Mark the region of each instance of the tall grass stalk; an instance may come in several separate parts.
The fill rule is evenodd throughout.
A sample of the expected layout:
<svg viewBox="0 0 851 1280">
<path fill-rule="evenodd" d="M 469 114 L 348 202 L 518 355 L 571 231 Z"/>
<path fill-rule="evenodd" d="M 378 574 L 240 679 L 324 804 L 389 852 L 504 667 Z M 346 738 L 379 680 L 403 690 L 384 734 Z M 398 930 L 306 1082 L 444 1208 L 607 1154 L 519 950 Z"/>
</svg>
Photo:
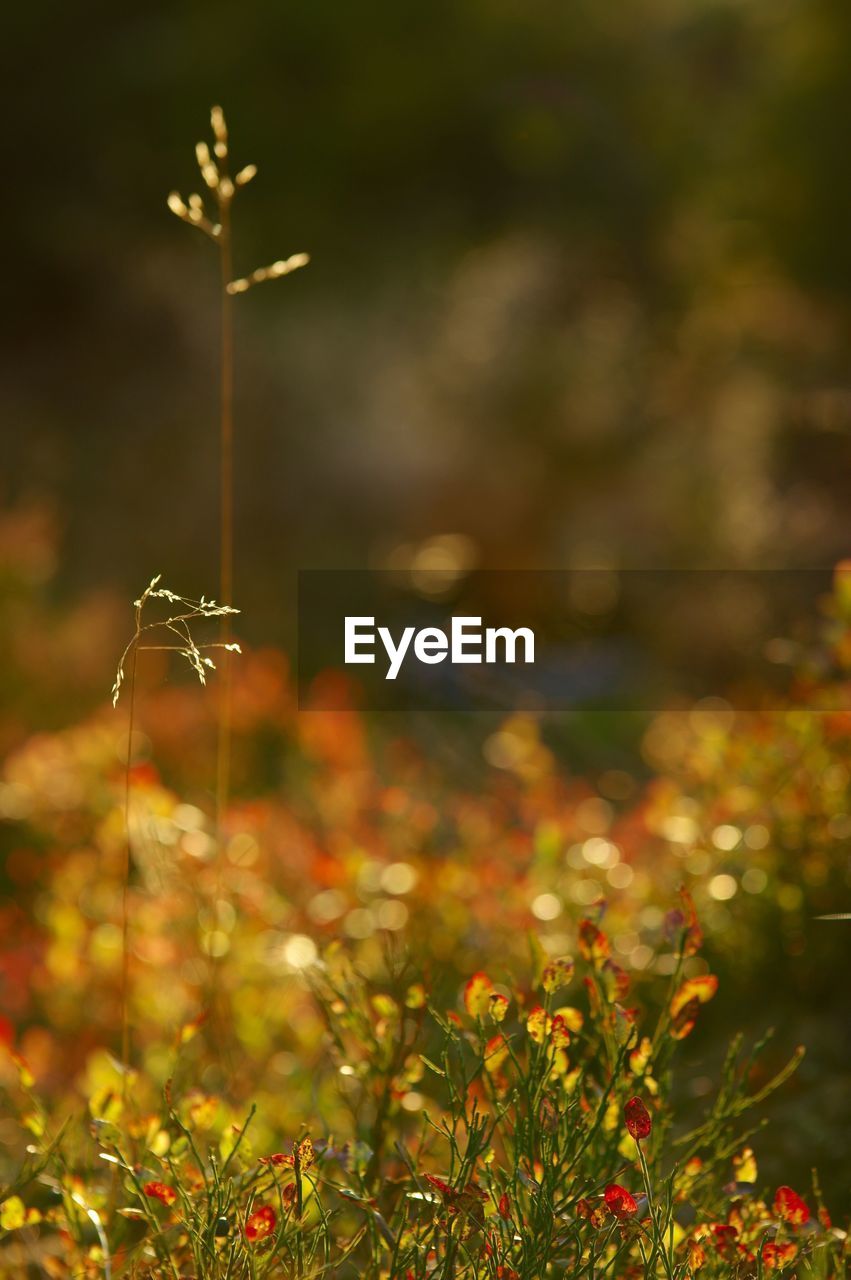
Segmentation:
<svg viewBox="0 0 851 1280">
<path fill-rule="evenodd" d="M 200 230 L 214 242 L 218 250 L 221 293 L 220 312 L 219 385 L 220 581 L 219 594 L 223 605 L 231 605 L 233 596 L 234 500 L 234 373 L 233 298 L 261 282 L 281 277 L 307 264 L 308 254 L 299 253 L 255 270 L 245 277 L 233 278 L 232 207 L 235 194 L 255 177 L 258 168 L 252 164 L 242 167 L 232 179 L 230 175 L 228 129 L 222 107 L 214 106 L 211 111 L 213 149 L 203 140 L 196 145 L 196 157 L 201 177 L 215 205 L 214 216 L 208 216 L 202 196 L 192 193 L 186 202 L 176 191 L 168 196 L 168 206 L 175 215 Z M 226 652 L 230 637 L 230 618 L 223 615 L 220 624 L 220 642 L 225 649 L 222 692 L 219 704 L 216 780 L 216 825 L 220 848 L 223 842 L 224 819 L 229 800 L 232 726 L 232 673 Z"/>
<path fill-rule="evenodd" d="M 131 917 L 130 908 L 130 892 L 133 864 L 133 843 L 131 818 L 133 743 L 135 724 L 138 657 L 140 651 L 175 652 L 187 660 L 202 684 L 206 684 L 207 672 L 215 669 L 215 663 L 207 651 L 218 648 L 228 659 L 231 653 L 240 651 L 240 646 L 233 640 L 197 643 L 192 632 L 192 624 L 211 618 L 230 620 L 237 611 L 230 605 L 220 604 L 203 596 L 198 600 L 181 596 L 160 585 L 161 575 L 156 575 L 133 605 L 135 625 L 133 634 L 120 657 L 112 690 L 112 705 L 116 706 L 126 682 L 129 690 L 129 712 L 124 784 L 124 811 L 125 833 L 121 907 L 122 964 L 121 973 L 121 1060 L 125 1068 L 124 1079 L 125 1093 L 132 1053 L 130 1014 Z M 143 615 L 146 607 L 151 600 L 163 601 L 168 607 L 165 617 L 146 622 Z"/>
</svg>

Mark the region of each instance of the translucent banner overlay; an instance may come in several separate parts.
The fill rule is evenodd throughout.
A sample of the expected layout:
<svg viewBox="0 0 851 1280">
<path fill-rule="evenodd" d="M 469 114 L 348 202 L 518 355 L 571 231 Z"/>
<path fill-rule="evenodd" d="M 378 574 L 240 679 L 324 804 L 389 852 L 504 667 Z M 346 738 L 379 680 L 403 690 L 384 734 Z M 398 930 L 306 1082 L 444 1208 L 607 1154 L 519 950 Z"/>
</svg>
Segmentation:
<svg viewBox="0 0 851 1280">
<path fill-rule="evenodd" d="M 298 587 L 298 690 L 301 709 L 338 710 L 354 704 L 371 711 L 599 711 L 652 712 L 718 698 L 741 710 L 781 707 L 795 681 L 801 689 L 808 667 L 830 661 L 824 638 L 829 628 L 833 570 L 627 570 L 477 571 L 461 574 L 449 569 L 412 572 L 327 570 L 301 570 Z"/>
</svg>

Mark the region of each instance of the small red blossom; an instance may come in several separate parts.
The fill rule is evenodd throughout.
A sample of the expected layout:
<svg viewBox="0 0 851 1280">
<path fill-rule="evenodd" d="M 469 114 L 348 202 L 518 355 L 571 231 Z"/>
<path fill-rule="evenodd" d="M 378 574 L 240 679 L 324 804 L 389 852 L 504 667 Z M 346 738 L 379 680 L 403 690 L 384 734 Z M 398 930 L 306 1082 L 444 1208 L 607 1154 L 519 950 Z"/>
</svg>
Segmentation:
<svg viewBox="0 0 851 1280">
<path fill-rule="evenodd" d="M 579 947 L 582 958 L 598 967 L 609 958 L 611 949 L 607 936 L 591 920 L 583 919 L 579 926 Z"/>
<path fill-rule="evenodd" d="M 492 1075 L 498 1073 L 501 1067 L 509 1055 L 509 1048 L 508 1043 L 503 1035 L 499 1034 L 490 1039 L 485 1046 L 484 1059 L 484 1065 L 487 1072 Z"/>
<path fill-rule="evenodd" d="M 299 1142 L 293 1144 L 293 1163 L 295 1170 L 305 1172 L 315 1163 L 316 1156 L 311 1137 L 307 1136 Z"/>
<path fill-rule="evenodd" d="M 618 1184 L 609 1184 L 605 1189 L 604 1198 L 609 1211 L 620 1221 L 624 1221 L 636 1215 L 638 1209 L 637 1202 L 627 1190 Z"/>
<path fill-rule="evenodd" d="M 706 1264 L 706 1253 L 699 1241 L 695 1239 L 688 1241 L 688 1261 L 691 1271 L 697 1271 Z"/>
<path fill-rule="evenodd" d="M 715 975 L 708 974 L 685 980 L 672 998 L 670 1006 L 672 1039 L 680 1040 L 690 1034 L 694 1027 L 700 1006 L 713 998 L 717 990 L 718 980 Z"/>
<path fill-rule="evenodd" d="M 777 1189 L 773 1204 L 774 1213 L 784 1222 L 794 1226 L 803 1225 L 810 1219 L 810 1211 L 808 1206 L 801 1196 L 791 1188 L 787 1186 L 782 1186 Z"/>
<path fill-rule="evenodd" d="M 454 1187 L 443 1179 L 435 1175 L 427 1174 L 424 1179 L 439 1192 L 449 1219 L 459 1216 L 465 1220 L 465 1232 L 469 1234 L 483 1225 L 483 1203 L 488 1197 L 476 1183 L 471 1181 L 462 1188 Z"/>
<path fill-rule="evenodd" d="M 144 1184 L 143 1189 L 145 1195 L 149 1198 L 157 1199 L 167 1207 L 171 1206 L 177 1199 L 177 1193 L 171 1186 L 157 1181 L 151 1181 Z"/>
<path fill-rule="evenodd" d="M 444 1180 L 434 1175 L 426 1174 L 424 1180 L 441 1193 L 446 1198 L 451 1198 L 455 1196 L 456 1192 L 452 1186 Z"/>
<path fill-rule="evenodd" d="M 488 1009 L 490 1016 L 494 1022 L 501 1023 L 505 1018 L 509 1005 L 509 1001 L 507 997 L 494 991 L 489 997 L 488 1005 Z"/>
<path fill-rule="evenodd" d="M 538 1044 L 543 1044 L 547 1033 L 550 1020 L 545 1010 L 540 1006 L 536 1006 L 528 1013 L 526 1024 L 527 1030 L 532 1040 Z"/>
<path fill-rule="evenodd" d="M 611 959 L 607 959 L 603 964 L 601 973 L 604 988 L 609 1000 L 613 1002 L 621 1002 L 625 1000 L 629 993 L 631 985 L 629 976 L 621 966 Z"/>
<path fill-rule="evenodd" d="M 552 1020 L 550 1037 L 553 1047 L 557 1049 L 566 1049 L 570 1043 L 570 1032 L 568 1026 L 567 1020 L 563 1014 L 557 1013 Z"/>
<path fill-rule="evenodd" d="M 577 1201 L 576 1208 L 577 1215 L 581 1218 L 589 1222 L 592 1227 L 597 1230 L 601 1229 L 605 1224 L 605 1215 L 603 1207 L 599 1202 L 595 1204 L 584 1197 Z"/>
<path fill-rule="evenodd" d="M 493 984 L 489 976 L 483 972 L 476 972 L 465 984 L 463 996 L 465 1009 L 469 1016 L 476 1018 L 482 1018 L 488 1012 L 490 999 L 493 992 Z"/>
<path fill-rule="evenodd" d="M 739 1240 L 739 1228 L 732 1222 L 710 1224 L 709 1237 L 719 1255 L 728 1260 L 738 1258 L 752 1259 L 752 1254 Z"/>
<path fill-rule="evenodd" d="M 762 1260 L 768 1270 L 780 1270 L 795 1259 L 797 1252 L 797 1245 L 792 1241 L 783 1243 L 767 1242 L 762 1248 Z"/>
<path fill-rule="evenodd" d="M 574 971 L 574 963 L 570 957 L 561 957 L 548 962 L 544 967 L 541 980 L 541 984 L 545 992 L 551 994 L 561 987 L 569 985 L 572 979 Z"/>
<path fill-rule="evenodd" d="M 307 1171 L 315 1162 L 315 1153 L 312 1141 L 309 1136 L 298 1142 L 294 1142 L 291 1155 L 279 1152 L 265 1157 L 260 1157 L 258 1163 L 265 1166 L 292 1168 L 298 1173 Z"/>
<path fill-rule="evenodd" d="M 700 976 L 687 979 L 681 984 L 671 1001 L 670 1012 L 674 1019 L 693 999 L 697 999 L 700 1004 L 705 1003 L 712 999 L 718 990 L 718 978 L 710 973 Z"/>
<path fill-rule="evenodd" d="M 274 1210 L 269 1206 L 263 1206 L 248 1217 L 245 1226 L 245 1237 L 251 1243 L 257 1243 L 267 1238 L 275 1230 L 277 1219 Z"/>
<path fill-rule="evenodd" d="M 506 1222 L 510 1220 L 511 1216 L 511 1207 L 510 1198 L 506 1192 L 499 1198 L 498 1207 L 499 1216 Z"/>
<path fill-rule="evenodd" d="M 630 1135 L 637 1141 L 645 1140 L 650 1135 L 652 1128 L 652 1119 L 642 1100 L 638 1097 L 634 1097 L 626 1103 L 624 1110 L 624 1116 L 626 1127 Z"/>
</svg>

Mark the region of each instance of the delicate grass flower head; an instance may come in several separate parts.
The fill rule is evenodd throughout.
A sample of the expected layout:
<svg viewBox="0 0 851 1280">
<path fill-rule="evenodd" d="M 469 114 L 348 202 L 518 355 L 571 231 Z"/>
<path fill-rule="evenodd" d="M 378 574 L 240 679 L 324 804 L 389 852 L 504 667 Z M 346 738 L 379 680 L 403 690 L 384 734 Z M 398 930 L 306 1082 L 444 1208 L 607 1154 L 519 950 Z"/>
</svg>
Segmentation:
<svg viewBox="0 0 851 1280">
<path fill-rule="evenodd" d="M 174 215 L 200 230 L 222 248 L 229 242 L 230 210 L 236 192 L 250 183 L 257 174 L 257 166 L 252 163 L 242 166 L 232 179 L 229 169 L 229 147 L 227 126 L 222 108 L 215 105 L 211 111 L 211 126 L 213 134 L 213 148 L 204 139 L 196 144 L 195 156 L 201 178 L 215 204 L 215 212 L 208 212 L 201 196 L 193 193 L 186 201 L 177 191 L 172 191 L 167 198 L 167 206 Z M 250 288 L 259 283 L 280 278 L 306 265 L 310 261 L 308 253 L 300 252 L 255 270 L 246 276 L 226 281 L 225 292 L 231 296 L 247 292 Z"/>
<path fill-rule="evenodd" d="M 195 672 L 201 684 L 206 684 L 207 673 L 215 668 L 215 663 L 209 651 L 218 649 L 241 654 L 241 646 L 235 642 L 197 642 L 193 634 L 193 625 L 211 619 L 234 615 L 240 611 L 230 606 L 220 604 L 203 596 L 199 599 L 185 597 L 159 585 L 162 577 L 158 573 L 134 604 L 136 630 L 120 657 L 111 694 L 113 707 L 117 705 L 125 678 L 125 667 L 130 653 L 146 651 L 173 652 L 184 658 Z M 168 606 L 165 617 L 146 622 L 143 617 L 146 606 L 153 601 L 162 601 Z"/>
</svg>

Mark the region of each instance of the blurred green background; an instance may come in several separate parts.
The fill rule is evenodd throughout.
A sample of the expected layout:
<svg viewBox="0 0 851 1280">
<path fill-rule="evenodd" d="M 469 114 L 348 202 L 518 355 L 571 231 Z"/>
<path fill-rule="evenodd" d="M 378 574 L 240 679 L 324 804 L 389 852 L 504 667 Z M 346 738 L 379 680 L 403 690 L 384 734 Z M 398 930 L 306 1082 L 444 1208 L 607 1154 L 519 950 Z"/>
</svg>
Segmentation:
<svg viewBox="0 0 851 1280">
<path fill-rule="evenodd" d="M 6 118 L 5 497 L 49 496 L 64 528 L 62 582 L 69 588 L 114 582 L 132 591 L 159 567 L 191 589 L 215 582 L 217 269 L 212 245 L 167 214 L 165 194 L 196 185 L 193 143 L 208 132 L 208 105 L 220 100 L 228 113 L 235 163 L 256 162 L 261 172 L 236 205 L 237 271 L 304 249 L 314 256 L 309 270 L 238 300 L 238 602 L 263 637 L 276 631 L 286 567 L 374 563 L 396 545 L 447 532 L 467 534 L 482 565 L 827 565 L 848 547 L 851 309 L 851 172 L 849 166 L 851 11 L 842 0 L 641 0 L 619 5 L 508 0 L 335 3 L 147 4 L 15 5 L 6 16 L 7 81 L 14 112 Z"/>
</svg>

